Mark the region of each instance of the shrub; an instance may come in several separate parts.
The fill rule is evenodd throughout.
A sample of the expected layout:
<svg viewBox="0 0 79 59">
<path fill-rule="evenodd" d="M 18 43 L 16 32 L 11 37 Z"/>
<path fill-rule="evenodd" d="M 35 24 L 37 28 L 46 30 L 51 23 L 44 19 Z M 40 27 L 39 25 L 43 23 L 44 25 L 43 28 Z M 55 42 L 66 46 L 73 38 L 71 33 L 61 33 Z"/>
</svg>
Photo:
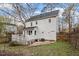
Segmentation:
<svg viewBox="0 0 79 59">
<path fill-rule="evenodd" d="M 0 37 L 0 44 L 5 43 L 7 43 L 11 41 L 6 37 Z"/>
<path fill-rule="evenodd" d="M 16 41 L 11 41 L 9 44 L 9 46 L 21 46 L 23 44 L 21 44 Z"/>
<path fill-rule="evenodd" d="M 42 37 L 40 41 L 42 41 L 42 42 L 46 40 L 43 38 Z"/>
<path fill-rule="evenodd" d="M 38 42 L 38 39 L 35 39 L 35 42 Z"/>
</svg>

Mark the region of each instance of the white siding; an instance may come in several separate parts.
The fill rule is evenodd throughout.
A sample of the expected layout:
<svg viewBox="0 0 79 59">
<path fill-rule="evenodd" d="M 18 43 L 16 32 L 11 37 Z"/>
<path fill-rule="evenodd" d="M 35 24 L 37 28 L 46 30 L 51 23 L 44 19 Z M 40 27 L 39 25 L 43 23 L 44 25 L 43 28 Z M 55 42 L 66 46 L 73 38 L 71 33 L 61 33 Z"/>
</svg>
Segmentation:
<svg viewBox="0 0 79 59">
<path fill-rule="evenodd" d="M 32 22 L 32 26 L 37 26 L 38 28 L 38 35 L 32 35 L 29 36 L 30 39 L 36 39 L 36 37 L 37 36 L 37 38 L 44 38 L 48 40 L 56 40 L 56 22 L 57 18 L 55 17 L 53 18 L 49 18 L 41 20 L 37 20 L 38 25 L 37 23 L 36 25 L 36 21 L 35 21 L 27 22 L 26 25 L 27 27 L 31 27 L 31 22 Z M 51 23 L 49 23 L 49 19 L 51 19 Z M 42 32 L 43 32 L 43 33 L 42 34 Z M 34 33 L 33 32 L 33 34 L 34 34 Z"/>
<path fill-rule="evenodd" d="M 50 18 L 39 20 L 34 21 L 28 22 L 26 22 L 26 27 L 31 27 L 31 22 L 32 22 L 32 28 L 33 26 L 37 26 L 37 27 L 33 29 L 34 30 L 30 29 L 27 30 L 31 30 L 33 31 L 32 34 L 33 35 L 28 35 L 27 31 L 26 29 L 25 35 L 25 39 L 24 36 L 24 32 L 19 38 L 19 35 L 12 35 L 12 40 L 15 41 L 19 41 L 17 42 L 21 41 L 19 42 L 25 42 L 26 44 L 27 41 L 36 40 L 34 39 L 39 39 L 43 38 L 47 40 L 56 40 L 56 23 L 57 17 L 52 17 L 54 18 Z M 34 31 L 36 30 L 37 31 L 37 35 L 34 35 Z M 51 23 L 49 23 L 49 19 L 51 19 Z M 36 24 L 36 21 L 37 21 L 38 24 Z"/>
<path fill-rule="evenodd" d="M 38 37 L 42 36 L 40 37 L 43 38 L 50 40 L 56 40 L 56 18 L 49 18 L 48 19 L 40 20 L 38 26 L 40 32 L 40 36 Z M 51 19 L 51 23 L 49 23 L 49 19 L 50 19 Z M 43 32 L 43 33 L 42 34 L 42 32 Z"/>
</svg>

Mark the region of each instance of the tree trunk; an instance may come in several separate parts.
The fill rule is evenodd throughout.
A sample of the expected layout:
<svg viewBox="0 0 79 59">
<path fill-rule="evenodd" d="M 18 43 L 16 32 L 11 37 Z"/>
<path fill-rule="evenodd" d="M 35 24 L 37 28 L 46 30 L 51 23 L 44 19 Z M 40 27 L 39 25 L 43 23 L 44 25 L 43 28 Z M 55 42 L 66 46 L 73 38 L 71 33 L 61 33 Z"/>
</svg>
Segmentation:
<svg viewBox="0 0 79 59">
<path fill-rule="evenodd" d="M 70 10 L 69 12 L 69 17 L 68 15 L 69 19 L 69 42 L 71 42 L 71 35 L 70 37 L 71 33 L 70 35 L 72 29 L 72 25 L 71 21 Z"/>
</svg>

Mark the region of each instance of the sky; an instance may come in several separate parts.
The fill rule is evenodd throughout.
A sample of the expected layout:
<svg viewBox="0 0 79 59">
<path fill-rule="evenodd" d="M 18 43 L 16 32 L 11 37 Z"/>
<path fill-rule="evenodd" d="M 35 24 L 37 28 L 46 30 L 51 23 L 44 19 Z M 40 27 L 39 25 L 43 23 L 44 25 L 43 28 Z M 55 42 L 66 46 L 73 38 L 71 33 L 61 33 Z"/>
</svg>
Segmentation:
<svg viewBox="0 0 79 59">
<path fill-rule="evenodd" d="M 36 9 L 35 13 L 38 14 L 40 14 L 42 9 L 44 8 L 43 4 L 39 3 L 35 3 L 37 4 L 34 4 L 34 6 Z M 5 3 L 6 4 L 0 4 L 0 9 L 6 10 L 8 10 L 10 12 L 12 10 L 12 6 L 9 5 Z M 3 14 L 5 13 L 0 10 L 0 15 L 5 15 Z M 22 5 L 25 7 L 27 6 L 23 3 Z"/>
<path fill-rule="evenodd" d="M 42 3 L 37 3 L 33 5 L 37 8 L 35 12 L 37 14 L 41 13 L 41 11 L 45 6 Z M 6 8 L 11 10 L 11 6 L 7 4 L 0 4 L 0 9 L 5 9 L 6 10 Z M 55 6 L 57 8 L 58 7 L 58 8 L 63 8 L 64 6 L 67 7 L 67 5 L 64 4 L 64 5 L 63 4 L 59 4 L 59 6 Z M 2 15 L 3 13 L 2 11 L 0 11 L 0 15 Z M 5 6 L 3 7 L 3 6 Z M 5 7 L 5 8 L 4 7 Z M 10 12 L 10 11 L 9 11 Z"/>
<path fill-rule="evenodd" d="M 62 13 L 63 13 L 65 8 L 69 7 L 70 4 L 63 3 L 59 3 L 57 4 L 53 4 L 53 8 L 51 9 L 56 10 L 60 10 L 59 17 L 63 18 L 62 17 Z M 36 4 L 32 3 L 33 5 L 36 9 L 35 13 L 34 11 L 35 15 L 36 15 L 40 14 L 42 10 L 45 6 L 45 4 L 39 3 L 34 3 Z M 11 14 L 11 10 L 13 10 L 11 5 L 5 4 L 0 4 L 0 9 L 3 9 L 9 11 Z M 75 4 L 75 8 L 76 10 L 75 14 L 79 16 L 79 4 Z M 3 15 L 4 17 L 4 12 L 0 11 L 0 15 Z M 26 8 L 27 8 L 25 4 L 26 3 L 21 4 Z M 79 18 L 73 18 L 78 20 Z M 75 23 L 77 22 L 79 21 L 75 21 Z M 5 8 L 4 9 L 4 7 L 5 7 Z"/>
<path fill-rule="evenodd" d="M 45 7 L 44 3 L 32 3 L 32 4 L 36 9 L 35 13 L 34 11 L 35 15 L 40 14 L 42 9 Z M 52 9 L 58 9 L 62 11 L 64 11 L 62 10 L 66 8 L 71 4 L 67 3 L 57 3 L 59 4 L 55 3 L 56 4 L 52 3 L 53 5 L 53 7 L 56 7 Z M 6 3 L 2 4 L 0 4 L 0 9 L 3 9 L 8 11 L 11 12 L 12 8 L 12 6 Z M 77 12 L 79 12 L 79 3 L 78 5 L 77 2 L 75 7 Z M 4 12 L 0 11 L 0 15 L 4 15 Z M 25 4 L 26 3 L 22 3 L 23 6 L 27 8 Z"/>
</svg>

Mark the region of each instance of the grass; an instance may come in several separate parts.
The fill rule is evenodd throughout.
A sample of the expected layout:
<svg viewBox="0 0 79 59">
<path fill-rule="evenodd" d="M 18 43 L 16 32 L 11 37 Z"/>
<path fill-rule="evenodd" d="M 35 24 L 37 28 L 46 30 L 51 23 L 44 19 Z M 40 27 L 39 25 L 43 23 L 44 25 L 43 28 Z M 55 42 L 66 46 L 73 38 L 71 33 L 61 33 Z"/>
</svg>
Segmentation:
<svg viewBox="0 0 79 59">
<path fill-rule="evenodd" d="M 79 56 L 79 49 L 74 49 L 73 46 L 72 46 L 67 42 L 61 41 L 57 41 L 56 43 L 45 45 L 33 47 L 23 46 L 15 46 L 11 47 L 7 45 L 9 44 L 0 44 L 0 50 L 4 50 L 4 49 L 7 51 L 9 51 L 17 53 L 22 53 L 26 55 L 30 55 L 39 56 Z M 5 48 L 4 47 L 5 45 Z"/>
</svg>

